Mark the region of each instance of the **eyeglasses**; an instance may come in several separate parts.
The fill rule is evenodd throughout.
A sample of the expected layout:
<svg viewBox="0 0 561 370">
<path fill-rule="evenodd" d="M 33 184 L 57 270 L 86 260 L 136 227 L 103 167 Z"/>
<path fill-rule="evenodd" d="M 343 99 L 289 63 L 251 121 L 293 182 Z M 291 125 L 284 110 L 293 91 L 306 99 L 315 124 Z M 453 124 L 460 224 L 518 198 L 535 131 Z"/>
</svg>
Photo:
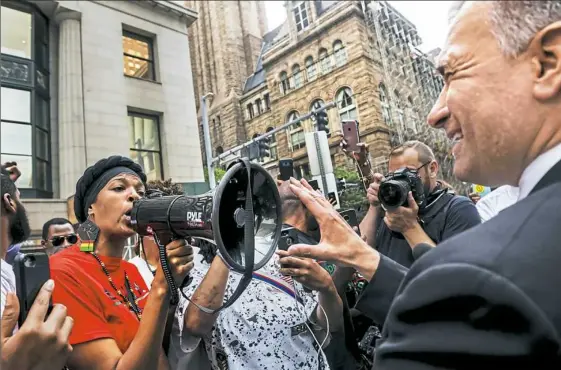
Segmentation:
<svg viewBox="0 0 561 370">
<path fill-rule="evenodd" d="M 63 244 L 65 240 L 67 240 L 69 244 L 76 244 L 78 240 L 78 238 L 76 234 L 68 234 L 70 235 L 61 236 L 57 236 L 53 237 L 50 241 L 54 247 L 57 247 L 62 245 Z"/>
<path fill-rule="evenodd" d="M 419 167 L 415 169 L 413 169 L 407 168 L 409 172 L 413 173 L 418 174 L 421 169 L 431 163 L 433 161 L 428 161 Z M 391 177 L 394 172 L 390 172 L 385 175 L 385 178 Z"/>
</svg>

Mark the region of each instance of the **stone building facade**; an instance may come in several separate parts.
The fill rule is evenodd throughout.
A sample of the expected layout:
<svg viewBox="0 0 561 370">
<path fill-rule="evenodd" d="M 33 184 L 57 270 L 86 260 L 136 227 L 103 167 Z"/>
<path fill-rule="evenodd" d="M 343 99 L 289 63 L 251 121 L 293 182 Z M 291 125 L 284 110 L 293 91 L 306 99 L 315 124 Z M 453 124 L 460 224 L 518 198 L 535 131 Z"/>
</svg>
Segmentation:
<svg viewBox="0 0 561 370">
<path fill-rule="evenodd" d="M 311 111 L 315 105 L 336 102 L 337 106 L 328 111 L 331 136 L 329 140 L 333 162 L 336 167 L 351 165 L 338 149 L 341 120 L 358 119 L 361 141 L 368 143 L 374 164 L 380 171 L 384 171 L 387 155 L 395 135 L 403 130 L 416 130 L 423 120 L 427 104 L 423 86 L 427 81 L 439 78 L 430 71 L 415 67 L 419 58 L 426 59 L 415 47 L 421 42 L 413 25 L 386 2 L 362 1 L 285 1 L 286 21 L 275 29 L 262 35 L 261 49 L 256 58 L 253 72 L 246 78 L 239 95 L 233 86 L 228 108 L 211 101 L 209 119 L 214 155 L 275 128 Z M 298 176 L 309 177 L 308 157 L 305 146 L 304 133 L 314 131 L 314 121 L 308 120 L 299 125 L 277 133 L 271 143 L 271 157 L 264 159 L 264 164 L 274 176 L 278 171 L 278 159 L 293 158 Z M 222 62 L 217 57 L 211 62 L 235 65 L 238 55 L 228 52 Z M 209 14 L 216 29 L 220 29 L 226 13 Z M 260 12 L 255 12 L 257 23 L 263 23 Z M 195 75 L 196 82 L 204 78 L 204 73 Z M 243 36 L 235 45 L 242 45 Z M 245 59 L 246 67 L 252 61 Z M 199 4 L 215 2 L 206 1 Z"/>
<path fill-rule="evenodd" d="M 73 217 L 71 202 L 76 182 L 86 168 L 102 158 L 114 154 L 130 156 L 143 166 L 150 179 L 169 178 L 184 185 L 187 192 L 198 193 L 205 189 L 197 124 L 194 87 L 187 30 L 197 18 L 197 13 L 180 2 L 166 1 L 19 1 L 2 1 L 2 92 L 1 161 L 17 161 L 23 173 L 18 183 L 30 220 L 35 239 L 39 236 L 43 223 L 53 217 Z"/>
</svg>

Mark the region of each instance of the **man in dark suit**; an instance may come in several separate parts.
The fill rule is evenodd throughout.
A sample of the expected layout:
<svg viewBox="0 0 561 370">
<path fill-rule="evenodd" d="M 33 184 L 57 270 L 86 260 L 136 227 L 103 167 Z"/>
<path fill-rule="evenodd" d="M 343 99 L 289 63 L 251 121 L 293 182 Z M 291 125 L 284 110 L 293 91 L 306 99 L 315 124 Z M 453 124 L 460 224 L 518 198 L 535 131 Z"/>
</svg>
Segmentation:
<svg viewBox="0 0 561 370">
<path fill-rule="evenodd" d="M 439 62 L 439 69 L 445 78 L 446 84 L 428 119 L 430 126 L 443 129 L 454 142 L 455 174 L 460 180 L 492 186 L 506 184 L 520 187 L 519 201 L 487 222 L 446 241 L 417 260 L 406 274 L 387 313 L 382 337 L 377 347 L 375 369 L 561 369 L 561 276 L 559 269 L 561 256 L 561 1 L 494 1 L 460 3 L 453 7 L 450 32 Z M 322 197 L 294 181 L 291 187 L 316 218 L 323 234 L 319 246 L 293 246 L 288 250 L 292 254 L 334 261 L 339 265 L 354 268 L 375 282 L 384 278 L 384 259 L 359 239 Z M 377 297 L 368 292 L 361 298 L 374 307 Z M 399 268 L 392 270 L 398 277 Z"/>
</svg>

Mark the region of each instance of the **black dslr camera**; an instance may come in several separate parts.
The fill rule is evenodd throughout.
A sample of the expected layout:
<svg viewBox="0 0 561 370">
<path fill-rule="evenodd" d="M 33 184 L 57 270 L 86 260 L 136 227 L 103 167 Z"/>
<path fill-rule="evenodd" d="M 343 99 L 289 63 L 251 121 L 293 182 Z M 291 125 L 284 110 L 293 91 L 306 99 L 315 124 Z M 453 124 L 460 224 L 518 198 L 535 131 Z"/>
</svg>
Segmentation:
<svg viewBox="0 0 561 370">
<path fill-rule="evenodd" d="M 425 202 L 424 186 L 418 174 L 417 170 L 413 170 L 408 168 L 401 168 L 393 172 L 388 174 L 380 185 L 380 187 L 378 195 L 380 202 L 386 210 L 393 210 L 403 206 L 408 207 L 408 202 L 407 198 L 409 190 L 411 191 L 415 200 L 419 207 L 423 206 Z"/>
</svg>

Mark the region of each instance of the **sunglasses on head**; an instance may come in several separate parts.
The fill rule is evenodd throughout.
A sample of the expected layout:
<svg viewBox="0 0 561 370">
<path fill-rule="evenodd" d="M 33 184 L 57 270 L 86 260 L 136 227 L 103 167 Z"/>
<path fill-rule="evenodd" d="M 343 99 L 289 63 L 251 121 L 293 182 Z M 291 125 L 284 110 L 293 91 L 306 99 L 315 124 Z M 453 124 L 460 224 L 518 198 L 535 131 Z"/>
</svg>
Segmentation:
<svg viewBox="0 0 561 370">
<path fill-rule="evenodd" d="M 56 247 L 60 246 L 64 243 L 65 239 L 71 244 L 76 244 L 78 240 L 78 238 L 76 234 L 68 234 L 70 235 L 62 236 L 57 236 L 53 237 L 50 241 L 54 247 Z"/>
</svg>

